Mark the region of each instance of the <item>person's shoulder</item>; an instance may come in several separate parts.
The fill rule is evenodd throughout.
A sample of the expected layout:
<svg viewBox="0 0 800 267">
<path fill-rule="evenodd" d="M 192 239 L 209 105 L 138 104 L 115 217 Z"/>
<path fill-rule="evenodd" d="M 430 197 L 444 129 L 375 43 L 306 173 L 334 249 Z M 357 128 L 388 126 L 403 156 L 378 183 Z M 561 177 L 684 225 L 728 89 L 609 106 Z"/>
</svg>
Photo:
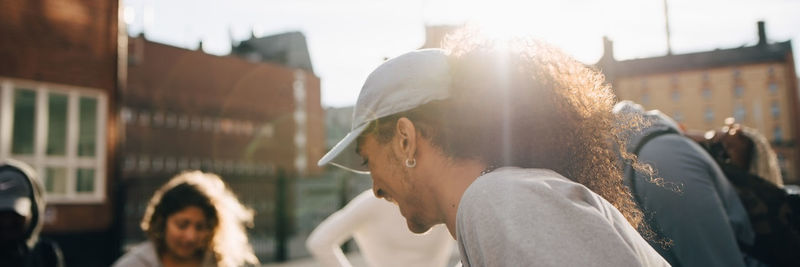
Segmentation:
<svg viewBox="0 0 800 267">
<path fill-rule="evenodd" d="M 158 261 L 158 257 L 154 246 L 151 242 L 147 241 L 140 244 L 136 245 L 127 252 L 114 263 L 111 267 L 131 267 L 138 266 L 157 267 L 161 265 Z"/>
<path fill-rule="evenodd" d="M 462 201 L 464 201 L 468 204 L 475 202 L 514 200 L 522 196 L 526 198 L 534 198 L 543 194 L 550 194 L 553 187 L 570 186 L 575 184 L 554 171 L 545 169 L 529 169 L 513 167 L 500 168 L 477 179 L 469 186 L 462 197 Z M 541 192 L 542 194 L 535 194 L 535 192 Z"/>
<path fill-rule="evenodd" d="M 672 133 L 670 134 L 665 134 L 657 136 L 646 143 L 642 147 L 642 153 L 647 150 L 657 149 L 660 150 L 686 150 L 687 147 L 700 148 L 698 144 L 690 138 L 679 133 Z"/>
</svg>

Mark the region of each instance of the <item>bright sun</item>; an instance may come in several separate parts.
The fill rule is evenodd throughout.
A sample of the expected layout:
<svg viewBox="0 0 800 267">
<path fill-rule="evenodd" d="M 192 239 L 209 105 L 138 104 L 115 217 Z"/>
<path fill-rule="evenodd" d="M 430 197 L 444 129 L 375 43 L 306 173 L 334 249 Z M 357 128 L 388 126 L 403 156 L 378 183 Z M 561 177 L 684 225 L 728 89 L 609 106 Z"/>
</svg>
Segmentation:
<svg viewBox="0 0 800 267">
<path fill-rule="evenodd" d="M 586 63 L 593 63 L 602 55 L 602 31 L 597 23 L 583 14 L 587 10 L 578 10 L 574 4 L 568 4 L 555 1 L 515 1 L 511 0 L 477 1 L 460 1 L 453 4 L 458 5 L 457 9 L 451 6 L 453 10 L 464 14 L 466 25 L 477 28 L 489 37 L 499 39 L 508 39 L 521 36 L 533 37 L 555 45 L 576 58 Z"/>
</svg>

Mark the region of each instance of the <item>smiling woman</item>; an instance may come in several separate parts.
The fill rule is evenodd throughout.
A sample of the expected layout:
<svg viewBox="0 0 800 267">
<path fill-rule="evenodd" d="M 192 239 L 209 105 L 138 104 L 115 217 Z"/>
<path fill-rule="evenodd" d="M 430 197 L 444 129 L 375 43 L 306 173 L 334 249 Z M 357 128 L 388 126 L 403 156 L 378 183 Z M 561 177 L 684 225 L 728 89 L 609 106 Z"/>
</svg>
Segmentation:
<svg viewBox="0 0 800 267">
<path fill-rule="evenodd" d="M 258 261 L 254 255 L 244 229 L 246 225 L 252 224 L 253 213 L 242 205 L 219 177 L 213 174 L 196 171 L 182 173 L 171 180 L 156 192 L 150 202 L 141 225 L 150 240 L 134 248 L 115 263 L 114 267 L 141 266 L 216 266 L 227 267 L 257 265 Z"/>
</svg>

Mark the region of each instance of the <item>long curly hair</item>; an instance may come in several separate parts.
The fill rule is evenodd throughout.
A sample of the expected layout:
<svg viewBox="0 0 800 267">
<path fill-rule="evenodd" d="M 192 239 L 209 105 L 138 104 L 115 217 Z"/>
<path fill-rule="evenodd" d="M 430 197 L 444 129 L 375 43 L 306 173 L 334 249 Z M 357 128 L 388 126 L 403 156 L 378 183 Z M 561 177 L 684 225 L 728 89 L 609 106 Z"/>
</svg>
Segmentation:
<svg viewBox="0 0 800 267">
<path fill-rule="evenodd" d="M 780 187 L 783 187 L 783 181 L 778 162 L 776 153 L 775 153 L 766 137 L 757 130 L 752 128 L 741 125 L 741 129 L 745 136 L 749 138 L 752 142 L 752 151 L 749 169 L 749 173 L 756 175 Z"/>
<path fill-rule="evenodd" d="M 253 219 L 253 212 L 241 204 L 233 193 L 226 187 L 224 182 L 217 175 L 198 171 L 188 171 L 177 175 L 155 192 L 148 205 L 140 226 L 149 238 L 155 245 L 160 255 L 166 250 L 165 236 L 166 222 L 169 216 L 188 207 L 197 207 L 202 210 L 212 231 L 211 237 L 205 253 L 211 255 L 216 262 L 217 266 L 232 267 L 248 264 L 258 265 L 258 260 L 254 254 L 246 233 L 246 227 L 252 227 Z"/>
<path fill-rule="evenodd" d="M 630 192 L 624 183 L 619 150 L 625 158 L 636 161 L 635 157 L 625 152 L 623 133 L 638 126 L 636 121 L 629 121 L 630 125 L 616 125 L 612 111 L 615 98 L 603 75 L 568 56 L 563 52 L 543 42 L 527 38 L 500 40 L 485 38 L 481 33 L 473 29 L 462 31 L 447 38 L 444 46 L 450 57 L 452 83 L 450 99 L 431 102 L 409 111 L 382 118 L 368 130 L 376 135 L 378 142 L 388 142 L 394 134 L 394 125 L 401 116 L 414 122 L 422 135 L 452 158 L 461 159 L 476 159 L 493 166 L 510 166 L 551 169 L 576 182 L 582 184 L 614 205 L 635 228 L 648 239 L 654 237 L 652 231 L 643 221 L 643 214 L 633 200 Z"/>
</svg>

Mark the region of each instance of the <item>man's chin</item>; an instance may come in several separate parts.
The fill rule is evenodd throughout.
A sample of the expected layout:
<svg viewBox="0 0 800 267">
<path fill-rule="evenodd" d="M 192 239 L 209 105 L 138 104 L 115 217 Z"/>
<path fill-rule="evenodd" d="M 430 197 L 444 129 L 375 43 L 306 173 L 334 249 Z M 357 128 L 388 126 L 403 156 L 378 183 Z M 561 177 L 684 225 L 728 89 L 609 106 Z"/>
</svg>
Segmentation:
<svg viewBox="0 0 800 267">
<path fill-rule="evenodd" d="M 428 226 L 423 224 L 414 223 L 410 221 L 407 220 L 407 226 L 410 231 L 416 234 L 424 234 L 428 232 L 432 226 Z"/>
</svg>

